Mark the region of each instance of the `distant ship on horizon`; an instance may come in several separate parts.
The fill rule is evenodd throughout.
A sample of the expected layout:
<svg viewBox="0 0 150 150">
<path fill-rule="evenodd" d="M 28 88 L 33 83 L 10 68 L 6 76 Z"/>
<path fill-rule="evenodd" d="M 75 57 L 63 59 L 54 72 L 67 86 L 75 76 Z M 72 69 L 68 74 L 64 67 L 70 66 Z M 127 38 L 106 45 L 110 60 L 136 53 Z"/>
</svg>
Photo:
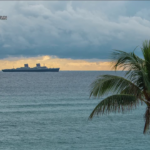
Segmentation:
<svg viewBox="0 0 150 150">
<path fill-rule="evenodd" d="M 41 68 L 40 63 L 39 63 L 35 65 L 37 66 L 32 68 L 31 68 L 27 65 L 29 64 L 24 64 L 24 67 L 22 67 L 14 69 L 15 68 L 11 69 L 4 69 L 1 71 L 6 72 L 59 72 L 59 69 L 61 68 L 47 68 L 46 66 L 42 66 Z"/>
</svg>

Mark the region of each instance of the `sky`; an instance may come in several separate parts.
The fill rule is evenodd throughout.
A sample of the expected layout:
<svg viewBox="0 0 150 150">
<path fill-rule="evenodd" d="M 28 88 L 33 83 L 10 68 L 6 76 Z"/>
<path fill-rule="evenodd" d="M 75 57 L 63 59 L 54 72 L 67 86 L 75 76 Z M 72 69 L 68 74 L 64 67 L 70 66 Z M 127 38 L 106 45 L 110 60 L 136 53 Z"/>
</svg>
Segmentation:
<svg viewBox="0 0 150 150">
<path fill-rule="evenodd" d="M 111 54 L 114 49 L 124 50 L 125 52 L 132 52 L 137 45 L 139 47 L 135 50 L 137 55 L 141 56 L 141 48 L 143 40 L 150 40 L 150 1 L 6 1 L 0 1 L 0 16 L 7 16 L 7 20 L 0 20 L 0 69 L 21 67 L 24 63 L 28 63 L 32 68 L 37 63 L 45 64 L 48 67 L 60 67 L 60 70 L 111 70 Z"/>
</svg>

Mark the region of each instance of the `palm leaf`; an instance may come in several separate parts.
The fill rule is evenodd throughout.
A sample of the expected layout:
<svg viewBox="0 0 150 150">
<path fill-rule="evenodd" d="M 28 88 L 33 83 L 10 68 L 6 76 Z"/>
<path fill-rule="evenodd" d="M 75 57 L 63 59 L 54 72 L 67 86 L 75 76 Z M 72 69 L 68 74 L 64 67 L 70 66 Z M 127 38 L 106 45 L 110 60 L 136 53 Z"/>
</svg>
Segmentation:
<svg viewBox="0 0 150 150">
<path fill-rule="evenodd" d="M 141 48 L 142 50 L 143 55 L 145 60 L 146 72 L 147 70 L 149 81 L 150 79 L 150 41 L 145 40 L 143 43 L 143 47 Z"/>
<path fill-rule="evenodd" d="M 140 88 L 135 85 L 135 84 L 128 80 L 122 77 L 113 75 L 101 75 L 103 76 L 99 76 L 91 85 L 91 89 L 90 96 L 99 97 L 103 96 L 104 95 L 110 94 L 110 92 L 112 93 L 119 94 L 117 93 L 128 94 L 133 95 L 139 98 L 142 96 L 142 93 Z"/>
<path fill-rule="evenodd" d="M 115 50 L 112 55 L 113 56 L 114 68 L 115 70 L 118 69 L 126 70 L 127 71 L 125 76 L 127 76 L 125 77 L 134 83 L 139 87 L 142 89 L 149 90 L 150 90 L 150 81 L 146 71 L 145 62 L 144 60 L 140 58 L 136 55 L 135 54 L 134 52 L 129 53 L 123 52 L 125 51 Z"/>
<path fill-rule="evenodd" d="M 144 60 L 140 58 L 136 55 L 135 54 L 134 52 L 129 53 L 119 50 L 115 50 L 112 54 L 112 59 L 114 60 L 112 60 L 114 67 L 115 70 L 119 69 L 131 71 L 129 70 L 139 70 L 143 67 L 144 63 Z"/>
<path fill-rule="evenodd" d="M 133 107 L 137 107 L 135 106 L 139 103 L 139 99 L 134 96 L 130 95 L 113 95 L 111 96 L 110 96 L 101 101 L 95 108 L 90 115 L 89 118 L 91 118 L 95 115 L 102 114 L 102 115 L 106 113 L 107 114 L 111 112 L 124 112 L 124 111 L 133 109 Z"/>
<path fill-rule="evenodd" d="M 140 70 L 132 70 L 134 71 L 130 71 L 130 73 L 126 74 L 127 79 L 134 83 L 135 84 L 142 90 L 150 90 L 150 83 L 148 79 L 148 77 L 145 71 L 143 70 L 138 71 Z"/>
</svg>

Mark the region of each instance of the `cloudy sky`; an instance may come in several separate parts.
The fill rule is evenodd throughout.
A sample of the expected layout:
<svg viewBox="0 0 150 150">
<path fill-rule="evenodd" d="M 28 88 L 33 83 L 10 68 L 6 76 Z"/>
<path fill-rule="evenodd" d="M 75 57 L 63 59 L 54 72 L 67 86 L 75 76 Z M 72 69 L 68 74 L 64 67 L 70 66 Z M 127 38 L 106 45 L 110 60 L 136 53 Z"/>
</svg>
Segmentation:
<svg viewBox="0 0 150 150">
<path fill-rule="evenodd" d="M 10 1 L 8 2 L 0 1 L 0 16 L 7 16 L 7 20 L 0 20 L 0 70 L 5 68 L 20 67 L 25 63 L 29 63 L 32 68 L 38 62 L 49 67 L 60 67 L 61 70 L 110 70 L 110 55 L 113 49 L 120 49 L 128 52 L 133 50 L 137 46 L 139 46 L 135 52 L 140 56 L 140 47 L 143 41 L 150 38 L 150 1 L 93 1 L 41 1 Z"/>
</svg>

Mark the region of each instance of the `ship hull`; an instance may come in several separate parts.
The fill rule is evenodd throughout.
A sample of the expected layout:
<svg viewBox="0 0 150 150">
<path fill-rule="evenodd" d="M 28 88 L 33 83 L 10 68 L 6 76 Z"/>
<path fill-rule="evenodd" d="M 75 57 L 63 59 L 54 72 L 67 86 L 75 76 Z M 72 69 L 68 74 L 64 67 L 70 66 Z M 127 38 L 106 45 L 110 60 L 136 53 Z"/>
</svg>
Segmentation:
<svg viewBox="0 0 150 150">
<path fill-rule="evenodd" d="M 1 71 L 5 72 L 59 72 L 59 68 L 54 68 L 52 69 L 30 69 L 26 70 L 16 69 L 7 69 Z"/>
</svg>

